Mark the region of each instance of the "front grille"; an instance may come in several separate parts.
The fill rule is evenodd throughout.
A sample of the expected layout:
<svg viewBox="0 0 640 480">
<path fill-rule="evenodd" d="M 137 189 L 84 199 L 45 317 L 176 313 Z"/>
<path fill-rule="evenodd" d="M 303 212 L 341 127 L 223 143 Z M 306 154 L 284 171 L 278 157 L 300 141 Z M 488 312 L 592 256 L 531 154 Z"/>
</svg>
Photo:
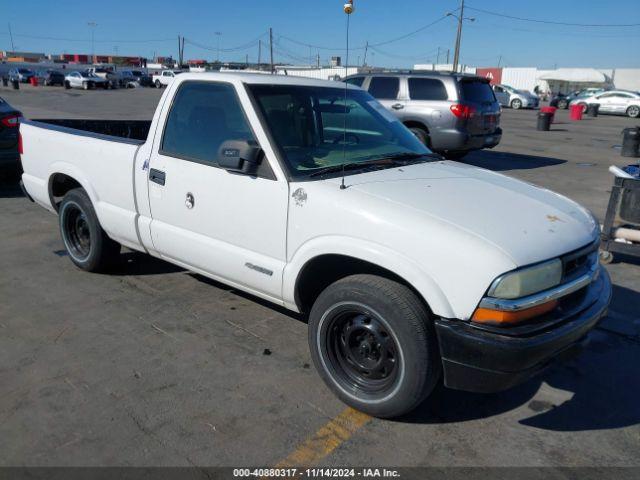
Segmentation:
<svg viewBox="0 0 640 480">
<path fill-rule="evenodd" d="M 563 278 L 562 283 L 572 280 L 590 271 L 599 259 L 597 253 L 598 243 L 593 243 L 561 257 L 563 265 Z"/>
</svg>

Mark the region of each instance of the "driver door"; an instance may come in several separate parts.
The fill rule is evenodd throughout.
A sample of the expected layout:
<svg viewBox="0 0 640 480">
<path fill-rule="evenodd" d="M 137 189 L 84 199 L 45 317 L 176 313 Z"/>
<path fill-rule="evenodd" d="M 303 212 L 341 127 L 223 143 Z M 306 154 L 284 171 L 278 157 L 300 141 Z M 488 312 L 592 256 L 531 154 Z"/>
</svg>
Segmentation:
<svg viewBox="0 0 640 480">
<path fill-rule="evenodd" d="M 256 141 L 256 137 L 247 119 L 234 85 L 223 82 L 184 81 L 180 84 L 167 114 L 164 131 L 158 134 L 153 146 L 149 167 L 149 199 L 152 219 L 150 227 L 154 248 L 161 256 L 186 267 L 275 301 L 281 300 L 282 273 L 286 259 L 286 227 L 288 196 L 288 186 L 286 180 L 277 180 L 265 156 L 258 176 L 231 173 L 217 165 L 218 152 L 223 142 L 230 140 Z"/>
</svg>

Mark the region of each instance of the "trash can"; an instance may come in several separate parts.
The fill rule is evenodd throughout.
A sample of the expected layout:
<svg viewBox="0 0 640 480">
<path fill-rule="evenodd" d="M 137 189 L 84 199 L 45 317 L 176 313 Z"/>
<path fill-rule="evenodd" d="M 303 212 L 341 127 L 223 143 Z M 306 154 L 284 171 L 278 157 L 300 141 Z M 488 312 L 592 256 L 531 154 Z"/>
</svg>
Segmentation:
<svg viewBox="0 0 640 480">
<path fill-rule="evenodd" d="M 557 109 L 557 107 L 551 106 L 545 106 L 547 107 L 542 107 L 540 108 L 540 112 L 544 113 L 548 113 L 552 116 L 551 117 L 550 123 L 554 123 L 555 115 L 555 113 Z"/>
<path fill-rule="evenodd" d="M 578 104 L 576 105 L 571 105 L 570 108 L 570 119 L 574 121 L 578 121 L 582 120 L 583 112 L 583 105 Z"/>
<path fill-rule="evenodd" d="M 621 152 L 621 156 L 626 157 L 640 157 L 640 127 L 633 127 L 631 128 L 626 128 L 622 131 L 623 135 L 623 140 Z"/>
<path fill-rule="evenodd" d="M 14 90 L 19 90 L 20 86 L 19 84 L 19 80 L 17 79 L 13 79 L 12 82 L 12 86 Z"/>
<path fill-rule="evenodd" d="M 38 86 L 38 81 L 37 77 L 33 76 L 31 76 L 29 81 L 32 86 Z"/>
<path fill-rule="evenodd" d="M 636 225 L 640 225 L 640 188 L 622 188 L 619 214 L 620 218 L 625 222 L 631 223 Z M 640 185 L 639 167 L 634 165 L 630 165 L 623 168 L 625 172 L 636 177 L 633 181 L 635 185 Z"/>
<path fill-rule="evenodd" d="M 600 105 L 596 103 L 592 104 L 589 104 L 587 110 L 587 115 L 590 117 L 597 117 L 598 115 L 599 107 Z"/>
<path fill-rule="evenodd" d="M 552 114 L 547 112 L 539 112 L 537 116 L 537 130 L 540 131 L 549 131 L 552 118 Z"/>
</svg>

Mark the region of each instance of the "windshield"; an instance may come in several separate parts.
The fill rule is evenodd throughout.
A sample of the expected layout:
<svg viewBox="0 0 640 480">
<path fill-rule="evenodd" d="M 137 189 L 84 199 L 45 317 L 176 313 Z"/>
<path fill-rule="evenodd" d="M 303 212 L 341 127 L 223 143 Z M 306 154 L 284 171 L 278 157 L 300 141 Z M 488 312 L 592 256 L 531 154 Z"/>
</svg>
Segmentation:
<svg viewBox="0 0 640 480">
<path fill-rule="evenodd" d="M 361 90 L 349 89 L 345 104 L 345 88 L 314 87 L 283 85 L 249 85 L 267 125 L 284 156 L 291 175 L 295 177 L 306 177 L 338 166 L 360 162 L 369 162 L 391 158 L 410 158 L 423 157 L 431 152 L 388 111 L 367 93 Z M 350 168 L 349 174 L 358 169 Z M 344 129 L 346 119 L 346 134 Z M 428 157 L 421 160 L 433 159 Z"/>
<path fill-rule="evenodd" d="M 21 74 L 28 74 L 33 73 L 28 69 L 24 69 L 20 68 L 22 69 L 18 69 L 18 72 Z"/>
</svg>

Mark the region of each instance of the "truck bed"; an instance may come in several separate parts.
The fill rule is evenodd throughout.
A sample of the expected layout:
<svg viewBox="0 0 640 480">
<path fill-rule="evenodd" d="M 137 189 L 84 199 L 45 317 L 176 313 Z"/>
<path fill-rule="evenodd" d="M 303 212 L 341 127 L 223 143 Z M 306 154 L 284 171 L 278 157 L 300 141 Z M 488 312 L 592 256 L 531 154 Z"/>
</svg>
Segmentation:
<svg viewBox="0 0 640 480">
<path fill-rule="evenodd" d="M 105 120 L 83 119 L 34 119 L 33 122 L 36 122 L 47 125 L 38 125 L 42 127 L 52 126 L 75 130 L 66 133 L 79 134 L 80 136 L 83 132 L 91 134 L 96 134 L 111 137 L 110 140 L 130 140 L 126 143 L 142 143 L 146 140 L 151 124 L 151 120 Z"/>
</svg>

